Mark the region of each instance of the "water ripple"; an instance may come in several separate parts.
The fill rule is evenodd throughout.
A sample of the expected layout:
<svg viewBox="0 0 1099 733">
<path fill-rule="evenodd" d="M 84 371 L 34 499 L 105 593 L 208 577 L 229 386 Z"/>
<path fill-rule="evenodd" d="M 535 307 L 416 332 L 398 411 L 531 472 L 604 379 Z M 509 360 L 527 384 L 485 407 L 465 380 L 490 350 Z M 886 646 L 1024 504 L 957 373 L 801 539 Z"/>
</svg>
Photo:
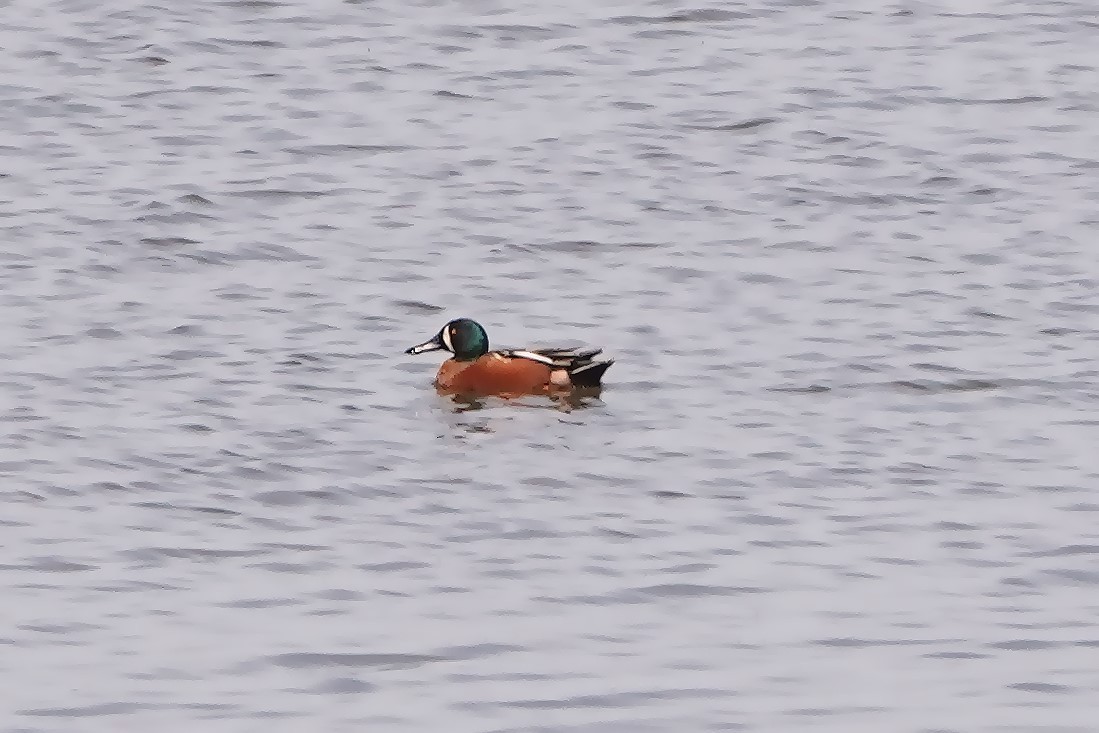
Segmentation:
<svg viewBox="0 0 1099 733">
<path fill-rule="evenodd" d="M 985 12 L 920 4 L 862 9 L 806 0 L 763 4 L 438 4 L 203 0 L 196 3 L 116 7 L 60 0 L 0 22 L 0 41 L 20 71 L 0 84 L 0 302 L 4 307 L 0 419 L 0 472 L 7 481 L 0 623 L 10 728 L 227 729 L 583 731 L 854 730 L 1090 731 L 1095 677 L 1096 431 L 1095 170 L 1099 166 L 1090 6 L 1023 2 Z M 602 392 L 561 398 L 445 400 L 430 387 L 440 355 L 407 358 L 402 352 L 460 314 L 485 323 L 495 347 L 592 344 L 617 358 Z"/>
</svg>

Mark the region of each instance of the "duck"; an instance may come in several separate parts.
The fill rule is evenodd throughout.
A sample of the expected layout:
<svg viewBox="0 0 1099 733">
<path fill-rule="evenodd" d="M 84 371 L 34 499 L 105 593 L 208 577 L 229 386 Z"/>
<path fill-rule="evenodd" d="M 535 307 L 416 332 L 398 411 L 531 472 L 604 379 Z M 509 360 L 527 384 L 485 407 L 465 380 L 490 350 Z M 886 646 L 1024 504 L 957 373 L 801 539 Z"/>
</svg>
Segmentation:
<svg viewBox="0 0 1099 733">
<path fill-rule="evenodd" d="M 490 350 L 487 332 L 477 321 L 467 318 L 457 318 L 448 322 L 431 339 L 407 349 L 406 354 L 413 355 L 439 350 L 446 351 L 454 355 L 440 365 L 434 384 L 439 393 L 484 396 L 516 397 L 526 395 L 550 394 L 581 389 L 601 389 L 603 375 L 613 363 L 613 359 L 596 359 L 603 349 L 536 348 L 526 349 Z"/>
</svg>

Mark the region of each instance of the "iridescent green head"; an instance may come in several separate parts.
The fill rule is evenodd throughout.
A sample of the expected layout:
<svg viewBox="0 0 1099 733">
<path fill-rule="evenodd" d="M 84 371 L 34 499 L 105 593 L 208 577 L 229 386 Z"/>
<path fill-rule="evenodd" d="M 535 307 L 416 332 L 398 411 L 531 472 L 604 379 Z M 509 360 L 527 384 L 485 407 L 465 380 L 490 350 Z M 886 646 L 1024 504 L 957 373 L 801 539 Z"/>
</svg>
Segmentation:
<svg viewBox="0 0 1099 733">
<path fill-rule="evenodd" d="M 487 334 L 482 326 L 475 321 L 465 318 L 459 318 L 449 322 L 430 340 L 405 350 L 407 354 L 417 354 L 437 350 L 444 350 L 454 354 L 454 358 L 459 361 L 474 360 L 489 352 L 489 344 Z"/>
</svg>

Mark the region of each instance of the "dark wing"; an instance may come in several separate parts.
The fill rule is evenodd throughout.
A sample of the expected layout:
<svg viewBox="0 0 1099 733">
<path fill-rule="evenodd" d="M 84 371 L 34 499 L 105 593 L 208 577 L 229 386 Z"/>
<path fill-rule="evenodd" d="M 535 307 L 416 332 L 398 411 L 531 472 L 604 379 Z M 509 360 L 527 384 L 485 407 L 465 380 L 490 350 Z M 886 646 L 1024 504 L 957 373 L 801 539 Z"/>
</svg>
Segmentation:
<svg viewBox="0 0 1099 733">
<path fill-rule="evenodd" d="M 545 364 L 554 369 L 565 369 L 570 371 L 587 365 L 593 362 L 593 357 L 601 353 L 603 349 L 553 348 L 540 348 L 536 349 L 515 349 L 498 352 L 510 358 L 521 358 Z"/>
<path fill-rule="evenodd" d="M 613 364 L 613 360 L 595 360 L 596 356 L 602 353 L 602 349 L 554 348 L 538 348 L 527 350 L 512 350 L 501 353 L 509 357 L 529 360 L 547 365 L 552 371 L 563 370 L 568 373 L 568 381 L 574 387 L 586 387 L 597 388 L 601 386 L 601 380 L 605 371 Z"/>
</svg>

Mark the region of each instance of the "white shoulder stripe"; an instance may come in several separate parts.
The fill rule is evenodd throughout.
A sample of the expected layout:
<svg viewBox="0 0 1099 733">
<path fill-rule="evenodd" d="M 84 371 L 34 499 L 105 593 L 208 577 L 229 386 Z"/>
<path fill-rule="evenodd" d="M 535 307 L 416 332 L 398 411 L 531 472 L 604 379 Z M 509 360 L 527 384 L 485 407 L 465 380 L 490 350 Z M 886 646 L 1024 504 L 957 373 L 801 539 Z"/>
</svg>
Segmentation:
<svg viewBox="0 0 1099 733">
<path fill-rule="evenodd" d="M 552 366 L 556 364 L 552 358 L 532 352 L 524 350 L 513 350 L 508 352 L 509 355 L 514 357 L 526 359 Z"/>
</svg>

